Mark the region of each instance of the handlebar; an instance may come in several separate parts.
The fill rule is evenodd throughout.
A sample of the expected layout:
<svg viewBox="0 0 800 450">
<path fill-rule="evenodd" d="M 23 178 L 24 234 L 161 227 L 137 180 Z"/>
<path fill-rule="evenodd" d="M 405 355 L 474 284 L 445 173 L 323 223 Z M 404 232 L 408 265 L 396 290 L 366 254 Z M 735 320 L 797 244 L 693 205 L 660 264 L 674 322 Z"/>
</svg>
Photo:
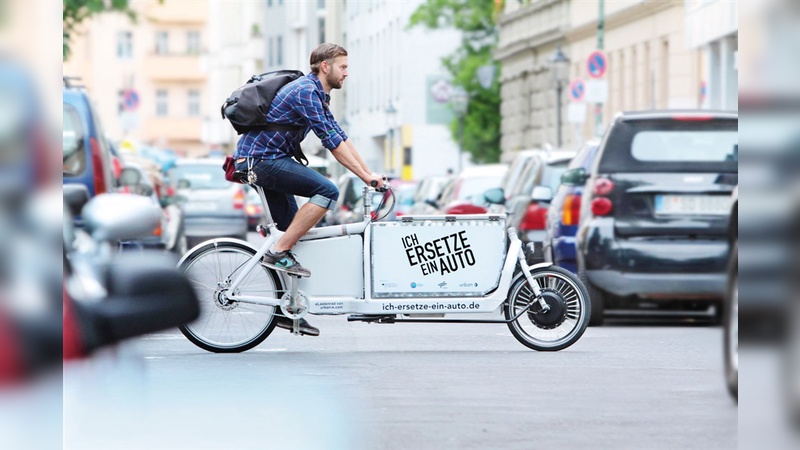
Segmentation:
<svg viewBox="0 0 800 450">
<path fill-rule="evenodd" d="M 383 181 L 384 179 L 384 186 L 381 188 L 377 188 L 377 181 L 373 179 L 370 183 L 370 186 L 376 190 L 378 192 L 386 192 L 392 188 L 387 184 L 387 180 L 384 176 Z"/>
</svg>

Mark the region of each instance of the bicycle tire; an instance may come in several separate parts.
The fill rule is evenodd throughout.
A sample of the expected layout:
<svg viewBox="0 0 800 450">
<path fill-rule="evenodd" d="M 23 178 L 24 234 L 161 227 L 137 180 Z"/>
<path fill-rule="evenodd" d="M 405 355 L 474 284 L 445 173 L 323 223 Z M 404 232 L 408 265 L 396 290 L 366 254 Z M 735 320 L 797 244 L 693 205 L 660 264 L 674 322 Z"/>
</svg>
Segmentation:
<svg viewBox="0 0 800 450">
<path fill-rule="evenodd" d="M 265 340 L 274 329 L 277 322 L 275 315 L 276 307 L 245 304 L 234 302 L 224 306 L 217 301 L 217 293 L 241 266 L 257 252 L 243 243 L 210 241 L 193 249 L 183 260 L 179 268 L 186 275 L 196 292 L 200 305 L 201 313 L 197 320 L 178 328 L 190 342 L 203 349 L 215 353 L 237 353 L 251 349 Z M 271 291 L 277 299 L 282 295 L 283 287 L 279 276 L 274 270 L 258 265 L 242 282 L 237 290 L 241 294 L 253 294 L 262 295 Z"/>
<path fill-rule="evenodd" d="M 507 324 L 513 336 L 521 343 L 527 347 L 538 351 L 556 351 L 564 349 L 574 344 L 584 333 L 588 324 L 591 313 L 591 305 L 588 293 L 579 279 L 569 271 L 557 266 L 550 266 L 533 270 L 532 275 L 538 283 L 543 277 L 547 279 L 544 284 L 540 283 L 540 287 L 550 289 L 566 298 L 566 311 L 564 320 L 559 324 L 553 323 L 551 328 L 538 324 L 529 313 L 524 313 L 515 320 Z M 506 320 L 511 320 L 529 302 L 533 299 L 533 292 L 528 284 L 524 274 L 520 272 L 512 282 L 508 297 L 504 308 Z M 559 335 L 563 329 L 567 333 Z M 553 336 L 552 340 L 547 338 Z"/>
</svg>

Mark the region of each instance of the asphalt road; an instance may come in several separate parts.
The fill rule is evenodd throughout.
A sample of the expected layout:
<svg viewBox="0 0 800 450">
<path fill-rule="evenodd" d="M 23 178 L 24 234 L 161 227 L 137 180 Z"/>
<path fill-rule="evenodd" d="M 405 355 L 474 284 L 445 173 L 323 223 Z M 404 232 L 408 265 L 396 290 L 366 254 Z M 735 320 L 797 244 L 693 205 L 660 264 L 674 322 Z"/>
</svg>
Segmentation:
<svg viewBox="0 0 800 450">
<path fill-rule="evenodd" d="M 737 447 L 737 406 L 728 398 L 722 379 L 721 328 L 705 326 L 610 326 L 589 329 L 576 345 L 557 353 L 536 353 L 518 343 L 503 324 L 377 324 L 349 323 L 341 317 L 312 317 L 311 322 L 322 329 L 321 337 L 299 337 L 278 328 L 261 346 L 242 354 L 216 355 L 195 347 L 176 331 L 144 337 L 85 363 L 66 368 L 64 390 L 64 448 L 77 449 L 413 449 L 572 449 L 576 448 L 641 449 L 728 449 Z"/>
</svg>

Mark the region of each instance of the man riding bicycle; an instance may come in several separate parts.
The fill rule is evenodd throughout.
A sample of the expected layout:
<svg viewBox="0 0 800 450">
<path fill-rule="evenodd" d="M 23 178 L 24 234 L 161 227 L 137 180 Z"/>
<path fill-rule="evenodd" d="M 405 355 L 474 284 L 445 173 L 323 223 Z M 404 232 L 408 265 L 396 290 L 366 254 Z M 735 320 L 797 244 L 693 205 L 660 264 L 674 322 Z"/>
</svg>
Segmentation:
<svg viewBox="0 0 800 450">
<path fill-rule="evenodd" d="M 310 271 L 302 266 L 291 253 L 291 249 L 328 211 L 333 209 L 339 196 L 337 187 L 324 176 L 293 159 L 294 151 L 311 129 L 337 161 L 369 185 L 373 184 L 379 188 L 383 187 L 383 177 L 373 173 L 335 120 L 329 108 L 331 90 L 341 88 L 348 73 L 347 51 L 337 44 L 324 43 L 313 50 L 310 57 L 310 73 L 289 83 L 278 91 L 267 114 L 267 122 L 272 123 L 299 126 L 301 131 L 249 131 L 244 133 L 238 142 L 234 157 L 237 170 L 247 171 L 248 167 L 255 172 L 257 185 L 263 187 L 267 202 L 278 229 L 286 233 L 266 253 L 261 261 L 262 265 L 302 277 L 310 277 Z M 315 336 L 319 335 L 319 330 L 303 319 L 300 324 L 300 333 Z M 277 326 L 292 330 L 292 321 L 279 315 Z M 294 195 L 306 197 L 310 200 L 298 210 Z"/>
</svg>

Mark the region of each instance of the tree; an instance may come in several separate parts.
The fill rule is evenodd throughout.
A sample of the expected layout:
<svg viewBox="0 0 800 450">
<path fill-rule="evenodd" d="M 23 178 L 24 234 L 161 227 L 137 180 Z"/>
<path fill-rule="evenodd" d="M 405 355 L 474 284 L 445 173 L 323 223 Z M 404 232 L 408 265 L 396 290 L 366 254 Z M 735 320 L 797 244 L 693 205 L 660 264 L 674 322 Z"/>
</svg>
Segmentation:
<svg viewBox="0 0 800 450">
<path fill-rule="evenodd" d="M 66 61 L 70 55 L 70 46 L 71 40 L 75 34 L 78 27 L 82 22 L 96 14 L 108 11 L 122 12 L 135 22 L 136 18 L 136 14 L 129 6 L 129 0 L 63 0 L 63 57 Z"/>
<path fill-rule="evenodd" d="M 488 65 L 495 66 L 494 72 L 499 75 L 499 63 L 493 60 L 492 53 L 497 44 L 496 16 L 498 5 L 502 5 L 501 1 L 475 0 L 428 0 L 417 8 L 410 18 L 408 27 L 421 26 L 428 29 L 455 28 L 462 32 L 462 43 L 455 52 L 443 58 L 443 64 L 453 78 L 453 84 L 461 87 L 467 92 L 469 100 L 467 112 L 464 119 L 463 140 L 463 148 L 472 155 L 474 161 L 479 163 L 498 162 L 500 155 L 500 84 L 496 75 L 488 89 L 481 86 L 476 75 L 479 68 Z M 451 128 L 454 139 L 458 140 L 458 119 L 454 119 Z"/>
</svg>

